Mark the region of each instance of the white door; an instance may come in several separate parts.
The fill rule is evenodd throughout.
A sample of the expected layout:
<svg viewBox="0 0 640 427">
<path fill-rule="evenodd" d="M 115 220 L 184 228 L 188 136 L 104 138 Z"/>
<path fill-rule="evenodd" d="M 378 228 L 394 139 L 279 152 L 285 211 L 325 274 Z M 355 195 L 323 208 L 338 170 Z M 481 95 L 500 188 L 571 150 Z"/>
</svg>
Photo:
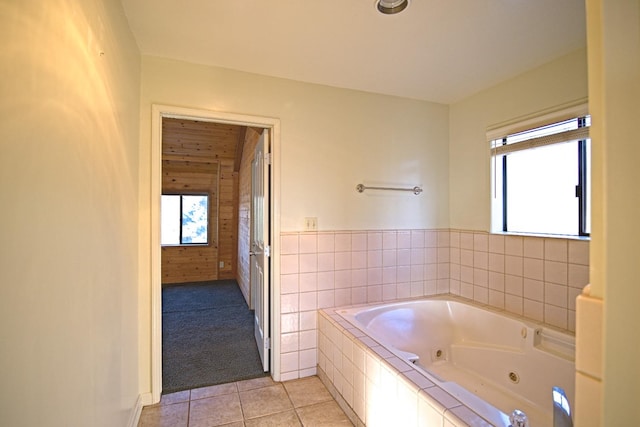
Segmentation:
<svg viewBox="0 0 640 427">
<path fill-rule="evenodd" d="M 269 370 L 270 328 L 270 302 L 269 298 L 270 292 L 270 265 L 269 212 L 269 166 L 270 162 L 268 130 L 265 129 L 256 146 L 252 166 L 252 197 L 250 271 L 251 275 L 252 304 L 255 310 L 255 318 L 254 333 L 265 373 Z"/>
</svg>

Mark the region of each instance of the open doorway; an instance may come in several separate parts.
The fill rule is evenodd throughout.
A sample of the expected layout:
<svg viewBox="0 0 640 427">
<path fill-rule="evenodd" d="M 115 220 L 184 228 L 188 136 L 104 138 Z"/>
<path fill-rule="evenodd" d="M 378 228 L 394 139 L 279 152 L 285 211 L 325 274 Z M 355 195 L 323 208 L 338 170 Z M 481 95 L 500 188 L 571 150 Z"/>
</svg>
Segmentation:
<svg viewBox="0 0 640 427">
<path fill-rule="evenodd" d="M 253 312 L 252 275 L 249 263 L 258 256 L 249 257 L 253 213 L 257 204 L 252 194 L 257 181 L 252 175 L 256 147 L 269 131 L 265 129 L 234 124 L 182 118 L 162 117 L 162 193 L 161 216 L 162 329 L 163 393 L 167 393 L 264 376 L 269 367 L 264 365 L 262 328 L 255 328 L 259 335 L 254 337 L 254 318 L 259 318 L 259 312 Z"/>
<path fill-rule="evenodd" d="M 179 252 L 186 252 L 183 244 L 175 246 L 166 251 L 160 244 L 160 203 L 152 203 L 152 229 L 158 233 L 152 233 L 152 389 L 154 400 L 158 400 L 162 389 L 162 285 L 170 283 L 186 283 L 204 280 L 236 280 L 248 304 L 252 306 L 252 292 L 248 275 L 249 267 L 249 235 L 250 225 L 246 224 L 246 211 L 250 211 L 251 200 L 247 195 L 247 188 L 241 189 L 239 177 L 242 173 L 243 153 L 249 154 L 256 134 L 264 133 L 272 137 L 274 150 L 277 145 L 279 120 L 171 107 L 154 106 L 152 136 L 153 157 L 152 162 L 152 194 L 159 199 L 164 192 L 206 194 L 209 199 L 209 223 L 212 228 L 206 232 L 209 244 L 190 247 L 192 253 L 179 262 L 176 257 Z M 222 152 L 212 153 L 212 146 L 197 141 L 193 134 L 193 128 L 196 123 L 212 132 L 222 133 L 231 143 L 223 145 Z M 277 191 L 270 191 L 272 204 L 269 208 L 267 230 L 269 236 L 277 235 L 274 211 L 278 196 Z M 185 130 L 184 135 L 176 138 L 167 147 L 163 147 L 163 133 Z M 277 380 L 279 364 L 275 357 L 267 368 Z M 268 270 L 267 283 L 275 284 L 276 267 Z M 270 317 L 274 316 L 278 308 L 271 303 L 267 311 Z M 273 289 L 268 288 L 268 301 L 273 301 Z M 212 191 L 205 191 L 205 186 L 217 181 L 218 186 L 211 185 Z M 231 206 L 225 205 L 225 198 L 233 200 Z M 203 262 L 199 265 L 191 263 L 199 259 Z M 270 258 L 267 262 L 271 265 L 275 262 Z M 270 166 L 275 173 L 275 164 Z"/>
</svg>

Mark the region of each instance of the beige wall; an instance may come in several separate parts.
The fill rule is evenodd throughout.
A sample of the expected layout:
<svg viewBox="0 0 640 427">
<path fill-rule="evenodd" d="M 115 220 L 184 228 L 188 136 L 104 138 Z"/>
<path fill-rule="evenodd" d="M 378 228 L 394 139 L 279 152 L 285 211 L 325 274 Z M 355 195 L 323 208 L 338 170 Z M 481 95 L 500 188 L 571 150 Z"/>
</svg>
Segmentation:
<svg viewBox="0 0 640 427">
<path fill-rule="evenodd" d="M 490 155 L 486 138 L 487 127 L 547 109 L 572 101 L 587 97 L 587 75 L 586 50 L 580 50 L 495 86 L 450 106 L 449 182 L 450 190 L 450 227 L 454 229 L 465 229 L 490 231 Z"/>
<path fill-rule="evenodd" d="M 2 240 L 0 255 L 0 424 L 10 426 L 124 426 L 132 419 L 139 391 L 138 382 L 137 280 L 138 134 L 140 56 L 119 2 L 56 0 L 46 1 L 4 1 L 0 7 L 1 70 L 0 176 Z"/>
<path fill-rule="evenodd" d="M 302 83 L 152 57 L 142 57 L 140 182 L 141 200 L 140 216 L 147 227 L 141 231 L 141 265 L 141 382 L 149 385 L 151 296 L 149 267 L 149 227 L 151 111 L 152 103 L 276 118 L 280 120 L 280 226 L 282 231 L 301 231 L 305 217 L 316 216 L 319 230 L 333 230 L 446 227 L 448 223 L 448 107 L 436 104 Z M 404 193 L 356 193 L 355 186 L 360 183 L 400 186 L 423 185 L 425 192 L 420 196 Z"/>
<path fill-rule="evenodd" d="M 592 296 L 604 299 L 604 309 L 577 314 L 587 325 L 595 319 L 602 319 L 603 341 L 581 353 L 602 351 L 601 375 L 579 376 L 588 387 L 581 397 L 586 414 L 580 414 L 581 425 L 599 425 L 612 426 L 637 424 L 637 405 L 640 392 L 640 337 L 636 330 L 640 320 L 638 305 L 640 298 L 640 268 L 637 245 L 640 238 L 638 223 L 640 216 L 639 168 L 640 148 L 637 126 L 638 99 L 640 99 L 640 1 L 619 1 L 587 0 L 587 18 L 589 57 L 589 93 L 594 126 L 593 147 L 593 229 L 591 262 L 592 266 Z"/>
</svg>

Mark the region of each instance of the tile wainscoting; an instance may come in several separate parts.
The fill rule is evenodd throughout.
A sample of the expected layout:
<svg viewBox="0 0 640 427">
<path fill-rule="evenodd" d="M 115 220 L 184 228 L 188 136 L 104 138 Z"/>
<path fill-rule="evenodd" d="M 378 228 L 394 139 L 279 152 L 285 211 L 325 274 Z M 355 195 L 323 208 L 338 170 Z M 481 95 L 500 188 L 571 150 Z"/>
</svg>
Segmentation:
<svg viewBox="0 0 640 427">
<path fill-rule="evenodd" d="M 462 230 L 439 229 L 435 230 L 404 230 L 289 232 L 281 234 L 280 274 L 281 334 L 281 377 L 283 381 L 317 374 L 318 360 L 318 309 L 379 302 L 450 293 L 564 330 L 575 332 L 575 300 L 588 281 L 589 242 L 584 240 L 504 235 Z"/>
</svg>

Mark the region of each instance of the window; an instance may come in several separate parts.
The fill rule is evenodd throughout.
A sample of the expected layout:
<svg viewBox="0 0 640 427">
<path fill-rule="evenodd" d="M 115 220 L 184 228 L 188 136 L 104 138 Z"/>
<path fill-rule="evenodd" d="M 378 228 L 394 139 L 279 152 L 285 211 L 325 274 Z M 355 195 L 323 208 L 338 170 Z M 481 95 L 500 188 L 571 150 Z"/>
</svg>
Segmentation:
<svg viewBox="0 0 640 427">
<path fill-rule="evenodd" d="M 528 129 L 505 134 L 501 137 L 491 139 L 493 188 L 492 215 L 492 231 L 539 234 L 588 236 L 590 232 L 590 203 L 589 199 L 591 154 L 589 134 L 590 116 L 585 114 L 579 116 Z"/>
<path fill-rule="evenodd" d="M 208 244 L 208 195 L 162 195 L 161 204 L 161 245 L 181 245 L 204 244 Z"/>
</svg>

